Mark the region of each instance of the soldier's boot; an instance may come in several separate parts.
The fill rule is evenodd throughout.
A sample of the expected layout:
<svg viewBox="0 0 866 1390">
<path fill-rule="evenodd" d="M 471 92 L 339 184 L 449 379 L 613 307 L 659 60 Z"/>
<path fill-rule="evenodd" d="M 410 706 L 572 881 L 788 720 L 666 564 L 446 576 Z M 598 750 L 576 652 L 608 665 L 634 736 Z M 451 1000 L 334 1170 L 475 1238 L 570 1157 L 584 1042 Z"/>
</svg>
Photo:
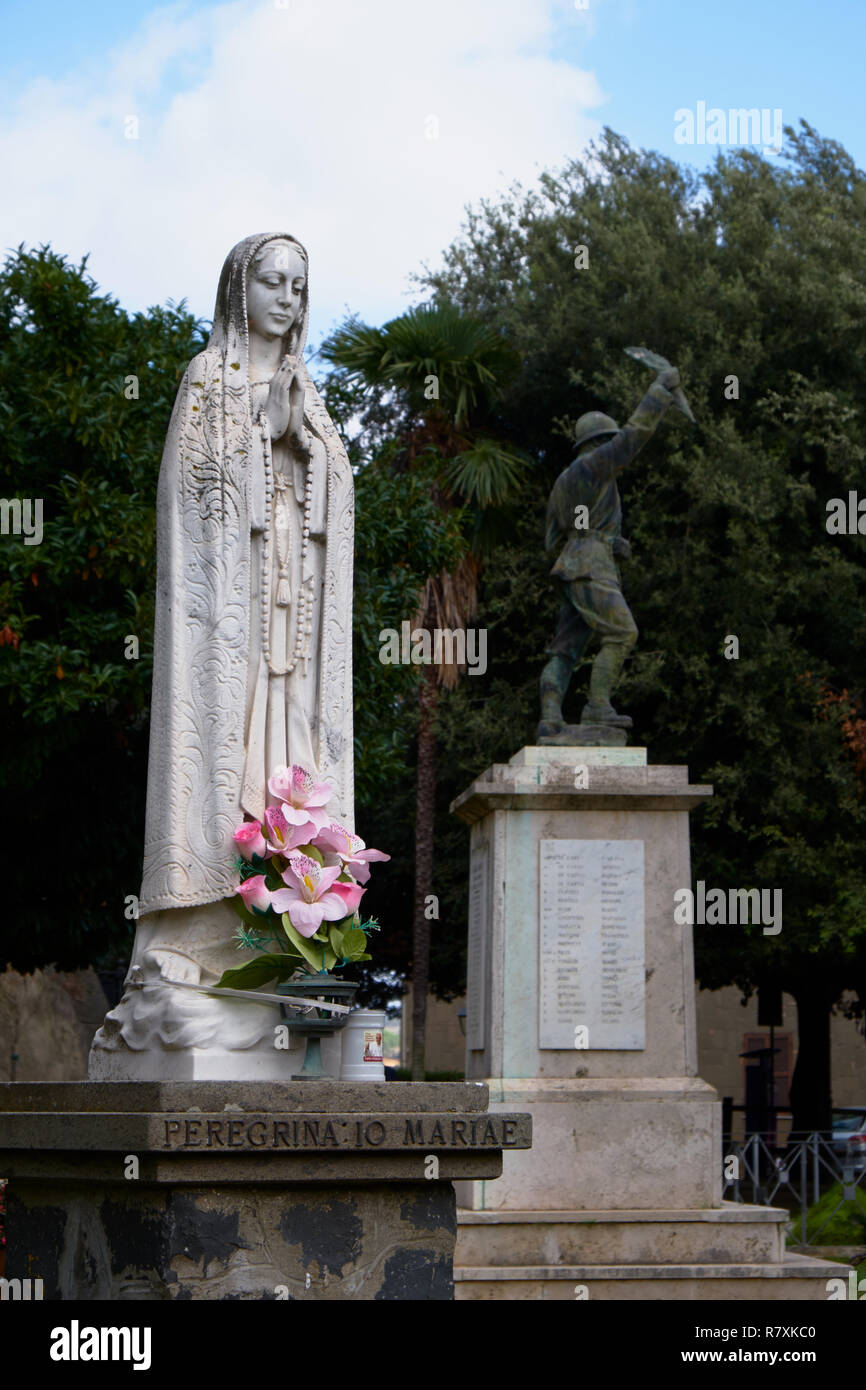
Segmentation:
<svg viewBox="0 0 866 1390">
<path fill-rule="evenodd" d="M 562 731 L 565 726 L 562 711 L 562 705 L 572 673 L 572 663 L 564 656 L 556 655 L 550 658 L 543 670 L 540 681 L 541 703 L 541 722 L 537 725 L 536 738 L 551 737 Z"/>
<path fill-rule="evenodd" d="M 594 661 L 591 675 L 589 697 L 581 716 L 581 723 L 596 723 L 631 729 L 633 721 L 630 716 L 617 714 L 610 702 L 610 694 L 619 676 L 632 643 L 604 642 Z"/>
</svg>

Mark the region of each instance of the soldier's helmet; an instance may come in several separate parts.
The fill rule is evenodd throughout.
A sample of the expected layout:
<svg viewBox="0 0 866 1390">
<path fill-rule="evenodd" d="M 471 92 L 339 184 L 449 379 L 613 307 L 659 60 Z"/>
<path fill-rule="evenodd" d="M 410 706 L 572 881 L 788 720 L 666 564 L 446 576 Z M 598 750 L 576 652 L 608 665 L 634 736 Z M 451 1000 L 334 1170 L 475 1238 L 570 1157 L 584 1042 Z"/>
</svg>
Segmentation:
<svg viewBox="0 0 866 1390">
<path fill-rule="evenodd" d="M 602 436 L 613 435 L 619 432 L 619 425 L 609 416 L 597 410 L 583 414 L 578 420 L 575 427 L 574 436 L 575 447 L 579 448 L 591 439 Z"/>
</svg>

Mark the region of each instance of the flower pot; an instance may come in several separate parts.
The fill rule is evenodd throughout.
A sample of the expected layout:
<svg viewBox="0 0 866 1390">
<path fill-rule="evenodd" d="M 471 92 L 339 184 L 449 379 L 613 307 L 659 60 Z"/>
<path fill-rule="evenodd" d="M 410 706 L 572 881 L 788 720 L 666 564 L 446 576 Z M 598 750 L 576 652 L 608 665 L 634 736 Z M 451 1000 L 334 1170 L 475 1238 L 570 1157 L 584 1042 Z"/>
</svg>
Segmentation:
<svg viewBox="0 0 866 1390">
<path fill-rule="evenodd" d="M 383 1010 L 357 1009 L 349 1015 L 342 1037 L 342 1064 L 340 1074 L 340 1080 L 371 1081 L 384 1081 L 383 1045 L 385 1014 Z"/>
</svg>

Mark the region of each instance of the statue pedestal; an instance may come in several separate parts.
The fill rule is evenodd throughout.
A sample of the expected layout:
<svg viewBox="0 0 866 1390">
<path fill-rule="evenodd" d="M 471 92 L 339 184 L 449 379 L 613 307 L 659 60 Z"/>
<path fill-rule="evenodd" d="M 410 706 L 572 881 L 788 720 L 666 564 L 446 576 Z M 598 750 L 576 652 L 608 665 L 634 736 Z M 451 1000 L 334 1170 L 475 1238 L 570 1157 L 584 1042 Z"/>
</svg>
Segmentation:
<svg viewBox="0 0 866 1390">
<path fill-rule="evenodd" d="M 7 1278 L 42 1279 L 45 1300 L 239 1299 L 346 1300 L 441 1300 L 453 1298 L 452 1263 L 455 1238 L 454 1179 L 489 1180 L 502 1172 L 502 1151 L 530 1144 L 529 1116 L 486 1111 L 487 1088 L 472 1083 L 199 1083 L 90 1082 L 0 1085 L 0 1170 L 7 1179 Z"/>
<path fill-rule="evenodd" d="M 182 997 L 188 1011 L 195 1008 L 207 1019 L 209 1032 L 213 1018 L 218 1020 L 217 1038 L 206 1046 L 186 1045 L 167 1046 L 158 1036 L 147 1037 L 147 1045 L 134 1049 L 125 1044 L 115 1020 L 123 1015 L 128 1000 L 136 991 L 128 986 L 120 1005 L 108 1014 L 91 1047 L 88 1069 L 89 1080 L 96 1082 L 156 1082 L 160 1081 L 285 1082 L 302 1068 L 307 1043 L 276 1004 L 194 994 Z M 342 1029 L 321 1039 L 322 1061 L 329 1078 L 340 1078 L 342 1055 Z M 146 987 L 153 993 L 164 992 L 172 1002 L 177 996 L 177 988 L 157 982 Z M 249 1045 L 225 1046 L 225 1040 L 246 1043 L 244 1030 L 256 1040 Z"/>
<path fill-rule="evenodd" d="M 721 1204 L 721 1106 L 715 1091 L 698 1077 L 692 928 L 674 922 L 674 892 L 691 886 L 688 813 L 711 796 L 711 787 L 689 784 L 686 767 L 647 766 L 645 748 L 525 747 L 506 765 L 494 765 L 454 802 L 451 810 L 471 825 L 466 1077 L 487 1082 L 492 1110 L 528 1109 L 533 1119 L 533 1154 L 508 1154 L 502 1177 L 493 1184 L 467 1180 L 457 1183 L 460 1229 L 455 1274 L 459 1298 L 574 1298 L 574 1282 L 587 1282 L 590 1297 L 755 1297 L 758 1285 L 742 1290 L 743 1266 L 759 1280 L 773 1280 L 774 1297 L 827 1297 L 820 1270 L 840 1268 L 783 1255 L 784 1212 Z M 675 1293 L 673 1269 L 699 1292 Z"/>
<path fill-rule="evenodd" d="M 89 1056 L 88 1079 L 99 1082 L 220 1081 L 286 1081 L 303 1068 L 306 1041 L 294 1025 L 294 1010 L 285 1011 L 271 998 L 243 998 L 188 987 L 181 972 L 172 979 L 163 978 L 161 970 L 190 968 L 194 983 L 214 985 L 225 969 L 241 963 L 233 938 L 238 920 L 227 898 L 203 907 L 148 915 L 137 926 L 138 955 L 128 972 L 121 1001 L 108 1012 L 93 1041 Z M 322 1059 L 328 1079 L 340 1079 L 343 1034 L 338 1030 L 322 1040 Z"/>
</svg>

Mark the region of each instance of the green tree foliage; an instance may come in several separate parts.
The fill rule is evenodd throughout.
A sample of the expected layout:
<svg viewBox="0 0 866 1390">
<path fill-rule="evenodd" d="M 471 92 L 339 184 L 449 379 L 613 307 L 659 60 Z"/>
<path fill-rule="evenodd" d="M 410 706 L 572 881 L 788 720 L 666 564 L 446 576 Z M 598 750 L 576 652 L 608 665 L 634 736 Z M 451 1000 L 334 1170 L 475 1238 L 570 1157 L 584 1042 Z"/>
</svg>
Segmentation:
<svg viewBox="0 0 866 1390">
<path fill-rule="evenodd" d="M 367 843 L 390 853 L 392 862 L 375 868 L 363 901 L 363 916 L 378 919 L 383 930 L 370 940 L 373 962 L 369 967 L 355 967 L 345 974 L 363 981 L 358 998 L 368 1005 L 382 1007 L 395 995 L 411 961 L 414 887 L 415 754 L 418 728 L 418 690 L 424 676 L 423 666 L 382 663 L 380 635 L 391 629 L 400 634 L 402 622 L 413 617 L 429 569 L 446 571 L 458 564 L 466 548 L 459 509 L 443 516 L 433 497 L 436 463 L 424 463 L 410 474 L 394 472 L 391 465 L 392 447 L 387 446 L 356 470 L 356 535 L 353 628 L 356 826 Z M 326 382 L 323 393 L 330 406 L 331 396 Z"/>
<path fill-rule="evenodd" d="M 5 498 L 43 499 L 44 535 L 38 546 L 10 533 L 0 537 L 4 562 L 0 596 L 0 700 L 3 704 L 4 754 L 0 767 L 5 845 L 3 957 L 23 969 L 51 962 L 68 968 L 128 951 L 134 922 L 124 917 L 125 898 L 138 892 L 143 834 L 153 615 L 156 480 L 165 430 L 183 366 L 202 346 L 202 326 L 180 305 L 128 316 L 110 296 L 100 295 L 83 261 L 77 268 L 46 247 L 28 253 L 23 247 L 6 259 L 0 278 L 0 489 Z"/>
<path fill-rule="evenodd" d="M 495 423 L 515 444 L 533 450 L 539 466 L 521 495 L 524 528 L 520 543 L 497 553 L 486 567 L 477 620 L 489 627 L 489 669 L 485 679 L 462 684 L 439 714 L 449 773 L 440 789 L 441 836 L 450 865 L 440 938 L 465 931 L 466 834 L 446 820 L 447 801 L 484 767 L 533 739 L 542 652 L 555 622 L 556 599 L 542 547 L 545 496 L 570 458 L 566 426 L 584 410 L 598 408 L 625 419 L 649 381 L 621 349 L 644 343 L 679 365 L 698 426 L 672 413 L 657 438 L 620 480 L 634 558 L 624 565 L 624 585 L 642 633 L 617 697 L 636 719 L 633 742 L 647 744 L 652 762 L 689 763 L 693 778 L 715 784 L 715 800 L 693 819 L 693 874 L 712 885 L 781 887 L 785 925 L 777 938 L 737 927 L 695 929 L 700 977 L 705 986 L 779 984 L 798 1000 L 801 1050 L 793 1090 L 798 1124 L 826 1126 L 829 1120 L 829 1012 L 846 987 L 866 998 L 866 884 L 860 851 L 866 806 L 832 695 L 846 689 L 856 710 L 866 690 L 866 604 L 863 536 L 828 536 L 825 503 L 863 485 L 865 391 L 860 353 L 866 296 L 861 269 L 866 248 L 866 182 L 843 149 L 806 126 L 788 131 L 784 161 L 769 161 L 746 149 L 722 155 L 704 177 L 607 133 L 594 155 L 471 213 L 465 235 L 422 282 L 430 292 L 504 331 L 524 360 Z M 432 964 L 441 991 L 456 988 L 457 951 L 444 951 Z M 739 660 L 723 656 L 728 634 L 739 639 Z M 578 246 L 588 247 L 588 269 L 574 267 Z"/>
<path fill-rule="evenodd" d="M 426 464 L 409 475 L 395 475 L 390 466 L 390 448 L 357 469 L 355 480 L 356 510 L 356 540 L 354 582 L 355 768 L 356 801 L 374 813 L 380 801 L 392 795 L 395 786 L 406 774 L 415 728 L 419 666 L 382 663 L 380 656 L 383 645 L 380 634 L 390 629 L 400 633 L 401 623 L 415 613 L 426 575 L 424 565 L 432 564 L 438 570 L 454 567 L 466 551 L 459 510 L 444 518 L 434 500 L 435 465 Z"/>
</svg>

